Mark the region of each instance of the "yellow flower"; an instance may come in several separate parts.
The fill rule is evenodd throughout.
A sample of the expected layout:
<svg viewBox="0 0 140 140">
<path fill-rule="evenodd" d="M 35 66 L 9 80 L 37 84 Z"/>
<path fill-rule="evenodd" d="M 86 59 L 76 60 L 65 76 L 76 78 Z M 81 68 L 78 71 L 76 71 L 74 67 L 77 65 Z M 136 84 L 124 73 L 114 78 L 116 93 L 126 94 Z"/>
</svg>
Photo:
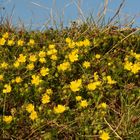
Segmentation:
<svg viewBox="0 0 140 140">
<path fill-rule="evenodd" d="M 68 37 L 65 39 L 66 43 L 71 43 L 73 41 Z"/>
<path fill-rule="evenodd" d="M 8 40 L 7 44 L 8 46 L 12 46 L 16 43 L 12 40 Z"/>
<path fill-rule="evenodd" d="M 100 136 L 100 139 L 103 140 L 109 140 L 110 138 L 110 137 L 108 133 L 103 131 Z"/>
<path fill-rule="evenodd" d="M 137 62 L 136 64 L 135 62 L 131 68 L 131 72 L 135 74 L 139 72 L 140 68 L 140 62 Z"/>
<path fill-rule="evenodd" d="M 29 46 L 34 46 L 35 42 L 33 39 L 30 39 L 28 43 Z"/>
<path fill-rule="evenodd" d="M 39 62 L 42 63 L 46 63 L 46 59 L 42 57 L 40 59 L 39 57 Z"/>
<path fill-rule="evenodd" d="M 5 33 L 1 36 L 5 39 L 7 39 L 9 37 L 9 33 L 7 32 Z"/>
<path fill-rule="evenodd" d="M 97 59 L 98 59 L 102 56 L 100 54 L 96 54 L 95 57 Z"/>
<path fill-rule="evenodd" d="M 11 115 L 7 116 L 3 116 L 3 121 L 8 124 L 10 124 L 13 119 Z"/>
<path fill-rule="evenodd" d="M 18 83 L 22 82 L 22 78 L 19 76 L 15 78 L 15 82 Z"/>
<path fill-rule="evenodd" d="M 49 69 L 48 68 L 42 67 L 40 71 L 40 74 L 43 76 L 45 76 L 49 74 Z"/>
<path fill-rule="evenodd" d="M 76 96 L 76 101 L 81 101 L 82 97 L 80 96 Z"/>
<path fill-rule="evenodd" d="M 87 39 L 86 38 L 83 42 L 83 44 L 86 48 L 86 46 L 90 46 L 90 41 Z"/>
<path fill-rule="evenodd" d="M 18 68 L 20 64 L 18 61 L 15 61 L 14 65 L 13 63 L 14 67 Z"/>
<path fill-rule="evenodd" d="M 124 64 L 124 69 L 131 71 L 129 70 L 131 70 L 133 66 L 132 67 L 133 63 L 132 62 L 126 61 Z"/>
<path fill-rule="evenodd" d="M 88 104 L 87 100 L 83 100 L 80 102 L 80 106 L 84 108 L 88 106 Z"/>
<path fill-rule="evenodd" d="M 91 90 L 95 90 L 97 87 L 98 86 L 102 85 L 101 84 L 101 82 L 100 81 L 96 81 L 96 82 L 89 83 L 87 86 L 88 89 Z"/>
<path fill-rule="evenodd" d="M 46 52 L 42 51 L 39 52 L 39 57 L 43 58 L 44 57 L 46 56 Z"/>
<path fill-rule="evenodd" d="M 94 72 L 94 80 L 97 81 L 98 81 L 99 77 L 100 76 L 96 73 L 98 72 Z"/>
<path fill-rule="evenodd" d="M 39 76 L 37 75 L 32 75 L 32 78 L 31 83 L 35 85 L 35 86 L 39 85 L 41 81 Z"/>
<path fill-rule="evenodd" d="M 98 107 L 99 108 L 106 109 L 107 108 L 107 104 L 103 102 L 104 103 L 99 104 Z"/>
<path fill-rule="evenodd" d="M 68 69 L 69 67 L 70 69 L 70 63 L 69 62 L 65 62 L 63 63 L 58 66 L 57 67 L 60 72 L 61 70 L 64 71 Z"/>
<path fill-rule="evenodd" d="M 49 49 L 54 49 L 55 47 L 55 45 L 54 44 L 50 44 L 49 47 Z"/>
<path fill-rule="evenodd" d="M 51 95 L 53 92 L 53 90 L 49 88 L 48 90 L 47 88 L 45 94 Z"/>
<path fill-rule="evenodd" d="M 53 60 L 57 60 L 57 57 L 54 53 L 50 58 Z"/>
<path fill-rule="evenodd" d="M 36 111 L 32 111 L 29 117 L 30 119 L 34 121 L 34 120 L 38 118 L 37 113 Z"/>
<path fill-rule="evenodd" d="M 74 48 L 76 45 L 77 44 L 73 41 L 70 41 L 72 42 L 68 44 L 69 49 L 70 48 Z"/>
<path fill-rule="evenodd" d="M 24 41 L 20 39 L 19 41 L 18 39 L 17 45 L 19 46 L 23 46 L 24 45 Z"/>
<path fill-rule="evenodd" d="M 68 56 L 70 61 L 73 62 L 77 61 L 78 59 L 78 53 L 77 55 L 78 51 L 79 50 L 74 50 L 76 51 L 72 51 Z"/>
<path fill-rule="evenodd" d="M 81 86 L 82 86 L 82 80 L 80 79 L 73 81 L 70 83 L 70 89 L 74 92 L 79 91 Z"/>
<path fill-rule="evenodd" d="M 5 69 L 7 69 L 8 65 L 8 63 L 4 62 L 2 64 L 1 62 L 1 67 Z"/>
<path fill-rule="evenodd" d="M 4 80 L 3 79 L 3 75 L 1 73 L 0 75 L 0 81 Z"/>
<path fill-rule="evenodd" d="M 12 89 L 10 84 L 5 84 L 4 86 L 3 93 L 10 93 Z"/>
<path fill-rule="evenodd" d="M 22 54 L 20 54 L 18 59 L 16 60 L 21 63 L 27 62 L 26 61 L 26 56 L 25 56 Z"/>
<path fill-rule="evenodd" d="M 83 62 L 83 67 L 88 68 L 90 67 L 90 62 L 86 61 Z"/>
<path fill-rule="evenodd" d="M 29 70 L 33 70 L 34 68 L 34 63 L 29 63 L 31 64 L 28 64 L 26 68 Z"/>
<path fill-rule="evenodd" d="M 30 55 L 29 59 L 31 62 L 35 62 L 37 59 L 36 55 L 32 55 L 34 54 Z"/>
<path fill-rule="evenodd" d="M 6 40 L 3 38 L 1 38 L 0 41 L 0 45 L 5 45 Z"/>
<path fill-rule="evenodd" d="M 60 105 L 57 105 L 57 107 L 54 107 L 54 111 L 56 114 L 63 113 L 66 109 L 66 107 L 62 105 L 58 104 Z"/>
<path fill-rule="evenodd" d="M 30 103 L 28 105 L 27 103 L 26 110 L 29 114 L 30 113 L 34 111 L 34 105 Z"/>
<path fill-rule="evenodd" d="M 42 103 L 45 104 L 50 102 L 50 97 L 46 94 L 45 93 L 42 97 Z"/>
<path fill-rule="evenodd" d="M 106 79 L 107 77 L 107 83 L 110 84 L 115 84 L 116 82 L 116 81 L 111 79 L 111 76 L 107 76 Z"/>
</svg>

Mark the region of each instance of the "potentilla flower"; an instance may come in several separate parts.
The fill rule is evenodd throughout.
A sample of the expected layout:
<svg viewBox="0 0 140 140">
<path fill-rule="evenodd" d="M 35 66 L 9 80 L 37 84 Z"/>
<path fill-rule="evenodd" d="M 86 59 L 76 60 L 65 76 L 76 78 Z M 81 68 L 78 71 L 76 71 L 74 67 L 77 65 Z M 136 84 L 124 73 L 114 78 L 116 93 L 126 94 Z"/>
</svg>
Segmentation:
<svg viewBox="0 0 140 140">
<path fill-rule="evenodd" d="M 42 67 L 40 71 L 40 74 L 43 76 L 45 76 L 49 74 L 49 69 L 48 68 Z"/>
<path fill-rule="evenodd" d="M 80 79 L 70 82 L 70 89 L 74 92 L 79 91 L 82 86 L 82 81 L 83 80 Z"/>
<path fill-rule="evenodd" d="M 139 72 L 140 70 L 140 62 L 136 62 L 136 64 L 135 62 L 131 68 L 131 72 L 135 74 Z"/>
<path fill-rule="evenodd" d="M 107 77 L 107 83 L 110 84 L 116 84 L 116 81 L 114 80 L 112 80 L 111 76 L 107 76 L 106 79 Z"/>
<path fill-rule="evenodd" d="M 102 56 L 100 54 L 96 54 L 95 57 L 97 59 L 98 59 Z"/>
<path fill-rule="evenodd" d="M 84 108 L 88 106 L 88 104 L 87 100 L 83 100 L 80 102 L 80 106 Z"/>
<path fill-rule="evenodd" d="M 55 60 L 57 60 L 57 56 L 58 55 L 54 54 L 52 55 L 51 55 L 50 59 Z"/>
<path fill-rule="evenodd" d="M 17 45 L 19 46 L 23 46 L 24 45 L 24 41 L 20 39 L 19 41 L 18 39 Z"/>
<path fill-rule="evenodd" d="M 15 68 L 18 68 L 20 64 L 18 61 L 14 61 L 16 62 L 13 64 Z"/>
<path fill-rule="evenodd" d="M 35 85 L 36 86 L 40 84 L 41 80 L 39 76 L 37 75 L 32 75 L 32 78 L 31 83 Z"/>
<path fill-rule="evenodd" d="M 29 59 L 31 62 L 35 62 L 37 60 L 37 56 L 33 54 L 31 55 L 30 55 Z"/>
<path fill-rule="evenodd" d="M 16 84 L 17 83 L 21 83 L 22 82 L 22 78 L 19 76 L 18 75 L 15 79 Z"/>
<path fill-rule="evenodd" d="M 110 138 L 110 137 L 108 133 L 103 131 L 100 136 L 100 139 L 103 140 L 109 140 Z"/>
<path fill-rule="evenodd" d="M 76 96 L 76 101 L 81 101 L 82 99 L 82 97 L 80 96 Z"/>
<path fill-rule="evenodd" d="M 10 84 L 5 84 L 4 86 L 3 93 L 10 93 L 12 89 L 12 88 Z"/>
<path fill-rule="evenodd" d="M 49 96 L 46 94 L 45 93 L 42 97 L 42 100 L 41 100 L 43 104 L 49 103 L 50 101 L 50 96 Z"/>
<path fill-rule="evenodd" d="M 46 59 L 42 57 L 40 59 L 39 57 L 39 62 L 42 63 L 46 63 Z"/>
<path fill-rule="evenodd" d="M 52 95 L 53 91 L 50 87 L 48 90 L 47 88 L 45 94 Z"/>
<path fill-rule="evenodd" d="M 57 67 L 59 71 L 64 71 L 70 68 L 70 63 L 69 62 L 65 62 L 63 63 L 58 66 Z"/>
<path fill-rule="evenodd" d="M 3 120 L 5 123 L 10 124 L 12 122 L 13 118 L 10 114 L 9 116 L 3 116 Z"/>
<path fill-rule="evenodd" d="M 90 67 L 90 62 L 86 61 L 83 62 L 83 67 L 87 68 L 86 69 Z"/>
<path fill-rule="evenodd" d="M 73 41 L 68 37 L 65 39 L 66 43 L 71 43 Z"/>
<path fill-rule="evenodd" d="M 8 65 L 8 63 L 4 62 L 2 63 L 1 64 L 1 68 L 7 69 Z"/>
<path fill-rule="evenodd" d="M 54 44 L 50 44 L 48 48 L 50 49 L 54 49 L 55 47 L 55 45 Z"/>
<path fill-rule="evenodd" d="M 9 46 L 13 46 L 15 44 L 14 40 L 8 40 L 7 45 Z"/>
<path fill-rule="evenodd" d="M 18 59 L 16 60 L 21 63 L 27 62 L 26 61 L 26 56 L 22 54 L 20 54 Z"/>
<path fill-rule="evenodd" d="M 5 45 L 6 40 L 3 38 L 0 39 L 0 44 L 1 46 Z"/>
<path fill-rule="evenodd" d="M 0 81 L 3 81 L 3 76 L 4 75 L 0 74 Z"/>
<path fill-rule="evenodd" d="M 33 39 L 30 39 L 28 43 L 29 46 L 34 46 L 35 42 Z"/>
<path fill-rule="evenodd" d="M 34 111 L 34 105 L 30 103 L 26 105 L 26 110 L 29 114 L 30 113 Z"/>
<path fill-rule="evenodd" d="M 32 111 L 29 117 L 30 119 L 34 121 L 34 120 L 38 118 L 37 113 L 36 111 Z"/>
<path fill-rule="evenodd" d="M 57 105 L 58 106 L 54 107 L 54 113 L 58 114 L 63 113 L 66 109 L 67 108 L 63 105 L 59 105 L 61 104 Z"/>
<path fill-rule="evenodd" d="M 91 90 L 91 91 L 96 89 L 97 87 L 97 86 L 101 85 L 101 82 L 100 81 L 96 81 L 96 82 L 89 83 L 87 86 L 88 89 Z"/>
<path fill-rule="evenodd" d="M 77 61 L 78 59 L 78 50 L 75 50 L 71 52 L 68 56 L 70 61 L 73 62 Z"/>
<path fill-rule="evenodd" d="M 88 39 L 86 39 L 83 41 L 83 45 L 86 47 L 90 46 L 91 43 L 90 42 Z"/>
<path fill-rule="evenodd" d="M 28 64 L 26 68 L 29 70 L 33 70 L 35 66 L 34 67 L 34 63 L 29 63 L 31 64 Z"/>
<path fill-rule="evenodd" d="M 39 57 L 44 58 L 46 56 L 46 52 L 42 51 L 39 52 Z"/>
<path fill-rule="evenodd" d="M 98 108 L 106 109 L 107 108 L 107 104 L 103 102 L 104 103 L 100 103 L 98 106 Z"/>
<path fill-rule="evenodd" d="M 9 37 L 9 33 L 7 32 L 5 33 L 1 36 L 5 39 L 7 39 Z"/>
</svg>

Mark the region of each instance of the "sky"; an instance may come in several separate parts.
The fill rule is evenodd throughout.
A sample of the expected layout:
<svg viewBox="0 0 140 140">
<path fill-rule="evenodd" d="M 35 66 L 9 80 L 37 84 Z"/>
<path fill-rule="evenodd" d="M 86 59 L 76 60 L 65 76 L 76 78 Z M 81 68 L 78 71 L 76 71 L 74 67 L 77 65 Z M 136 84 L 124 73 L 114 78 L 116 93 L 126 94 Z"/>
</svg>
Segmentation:
<svg viewBox="0 0 140 140">
<path fill-rule="evenodd" d="M 10 18 L 11 16 L 12 22 L 11 20 L 12 24 L 20 26 L 20 25 L 24 24 L 25 27 L 29 28 L 31 27 L 35 29 L 43 29 L 45 24 L 46 25 L 50 26 L 57 25 L 56 23 L 60 23 L 61 20 L 65 26 L 69 25 L 71 21 L 80 21 L 77 19 L 82 19 L 83 21 L 87 17 L 92 14 L 94 19 L 96 20 L 98 16 L 98 12 L 103 8 L 104 0 L 78 0 L 81 1 L 79 4 L 77 0 L 0 0 L 0 4 L 5 7 L 5 10 L 0 10 L 0 15 L 5 15 Z M 139 4 L 140 6 L 140 0 L 125 0 L 125 3 L 123 7 L 120 12 L 120 20 L 124 23 L 131 19 L 135 19 L 134 27 L 140 27 L 140 9 Z M 108 0 L 109 2 L 106 14 L 106 20 L 107 20 L 113 16 L 118 8 L 122 0 Z M 78 6 L 80 3 L 80 7 Z"/>
</svg>

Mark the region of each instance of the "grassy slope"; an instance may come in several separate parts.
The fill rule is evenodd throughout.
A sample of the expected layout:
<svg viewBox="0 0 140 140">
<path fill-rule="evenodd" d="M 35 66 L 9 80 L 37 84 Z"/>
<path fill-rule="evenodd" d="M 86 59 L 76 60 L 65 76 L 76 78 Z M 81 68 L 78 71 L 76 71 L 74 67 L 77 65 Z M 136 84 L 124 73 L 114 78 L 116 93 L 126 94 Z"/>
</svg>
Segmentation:
<svg viewBox="0 0 140 140">
<path fill-rule="evenodd" d="M 140 131 L 140 98 L 139 65 L 129 70 L 124 68 L 125 62 L 139 63 L 140 36 L 139 32 L 132 28 L 123 30 L 122 30 L 117 27 L 108 26 L 110 27 L 100 28 L 86 24 L 79 26 L 74 26 L 69 28 L 58 30 L 49 29 L 43 32 L 35 31 L 31 31 L 29 32 L 25 30 L 17 31 L 14 29 L 9 29 L 1 27 L 1 38 L 4 33 L 8 32 L 9 36 L 6 40 L 5 44 L 0 46 L 0 64 L 7 61 L 8 67 L 6 68 L 0 67 L 0 74 L 5 77 L 0 82 L 0 92 L 1 90 L 0 99 L 0 139 L 5 138 L 28 139 L 84 139 L 98 139 L 103 131 L 108 133 L 111 139 L 140 139 L 139 133 Z M 79 49 L 78 56 L 79 54 L 78 61 L 74 62 L 75 63 L 70 62 L 71 70 L 60 72 L 58 71 L 57 66 L 65 61 L 70 61 L 66 56 L 74 49 L 69 47 L 65 40 L 68 37 L 75 42 L 83 41 L 85 39 L 89 39 L 91 43 L 87 49 L 79 48 L 75 45 L 75 48 Z M 39 62 L 39 57 L 38 55 L 41 50 L 48 52 L 48 46 L 53 43 L 56 47 L 58 59 L 56 60 L 51 60 L 50 56 L 46 56 L 47 63 L 43 64 Z M 29 118 L 29 114 L 24 107 L 29 103 L 33 104 L 38 115 L 38 118 L 34 121 Z M 50 100 L 49 104 L 41 104 L 41 98 L 47 88 L 54 90 Z M 78 79 L 82 79 L 82 86 L 80 90 L 75 93 L 70 89 L 69 85 L 71 81 L 77 80 Z M 16 69 L 13 64 L 22 52 L 27 57 L 27 61 L 22 65 Z M 94 74 L 96 71 L 99 78 L 97 78 L 102 84 L 94 90 L 87 89 L 87 85 L 95 80 Z M 28 59 L 31 54 L 35 54 L 38 59 L 34 62 L 35 68 L 31 71 L 27 70 L 26 67 L 30 62 Z M 59 104 L 65 105 L 68 108 L 63 113 L 57 114 L 54 113 L 53 108 Z M 31 78 L 33 74 L 39 75 L 43 82 L 35 87 L 31 82 Z M 88 103 L 88 107 L 80 107 L 80 101 L 76 101 L 76 95 L 82 96 L 82 100 L 86 100 Z M 50 71 L 48 76 L 43 77 L 40 73 L 41 67 L 48 67 Z M 13 120 L 10 124 L 6 124 L 1 116 L 12 115 Z M 12 92 L 3 94 L 4 85 L 9 83 L 12 87 Z M 17 77 L 15 76 L 21 76 L 23 81 L 20 83 L 13 82 L 11 81 Z M 91 66 L 87 69 L 82 66 L 84 61 L 90 62 Z M 14 39 L 15 44 L 11 46 L 7 46 L 8 39 Z M 20 47 L 16 44 L 19 39 L 24 40 L 24 45 Z M 35 39 L 35 43 L 32 48 L 28 43 L 30 39 Z M 107 81 L 107 76 L 110 76 L 115 82 L 111 84 Z M 106 103 L 108 107 L 100 107 L 101 103 Z M 14 110 L 12 114 L 11 109 L 15 109 Z M 135 55 L 131 50 L 136 53 Z M 99 54 L 100 58 L 96 55 Z"/>
</svg>

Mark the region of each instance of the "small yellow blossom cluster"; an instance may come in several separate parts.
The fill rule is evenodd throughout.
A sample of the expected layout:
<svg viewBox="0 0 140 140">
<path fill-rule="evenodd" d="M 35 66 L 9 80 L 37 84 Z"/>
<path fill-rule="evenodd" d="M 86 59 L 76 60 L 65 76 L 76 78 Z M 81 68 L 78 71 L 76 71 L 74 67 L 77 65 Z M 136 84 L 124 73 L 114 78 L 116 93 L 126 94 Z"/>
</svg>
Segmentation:
<svg viewBox="0 0 140 140">
<path fill-rule="evenodd" d="M 5 84 L 4 86 L 3 93 L 10 93 L 12 89 L 12 88 L 10 84 Z"/>
<path fill-rule="evenodd" d="M 68 62 L 65 62 L 61 63 L 61 64 L 57 66 L 59 72 L 60 71 L 65 71 L 69 69 L 70 69 L 70 63 Z"/>
<path fill-rule="evenodd" d="M 99 81 L 94 81 L 96 82 L 92 82 L 87 85 L 87 89 L 91 91 L 95 90 L 97 87 L 101 85 L 101 82 Z"/>
<path fill-rule="evenodd" d="M 82 40 L 84 41 L 79 41 L 75 42 L 68 37 L 67 39 L 66 37 L 66 43 L 67 43 L 69 48 L 74 48 L 75 46 L 82 47 L 82 46 L 86 47 L 90 46 L 91 43 L 90 42 L 88 39 Z"/>
<path fill-rule="evenodd" d="M 39 75 L 32 75 L 32 78 L 31 83 L 36 86 L 38 86 L 41 82 L 43 80 L 41 80 Z"/>
<path fill-rule="evenodd" d="M 78 60 L 78 49 L 73 50 L 68 56 L 70 61 L 70 62 L 74 62 Z"/>
<path fill-rule="evenodd" d="M 33 104 L 29 103 L 28 105 L 27 103 L 26 110 L 29 114 L 30 112 L 30 114 L 29 118 L 32 120 L 34 120 L 38 118 L 37 113 L 34 109 L 35 108 Z"/>
<path fill-rule="evenodd" d="M 132 73 L 137 74 L 140 70 L 140 54 L 134 53 L 132 50 L 130 53 L 130 56 L 127 55 L 124 60 L 125 60 L 124 65 L 124 69 L 125 69 L 132 72 Z M 128 60 L 132 57 L 136 59 L 134 60 L 136 61 L 132 62 Z"/>
<path fill-rule="evenodd" d="M 7 123 L 5 124 L 10 124 L 12 122 L 13 118 L 11 115 L 4 115 L 3 118 L 3 122 Z"/>
<path fill-rule="evenodd" d="M 46 89 L 45 95 L 44 93 L 42 97 L 42 98 L 41 102 L 42 100 L 42 104 L 46 104 L 50 102 L 50 96 L 51 96 L 53 92 L 52 89 Z"/>
<path fill-rule="evenodd" d="M 101 133 L 100 131 L 100 136 L 99 136 L 101 140 L 109 140 L 110 138 L 109 133 L 108 133 L 104 131 L 102 131 Z"/>
<path fill-rule="evenodd" d="M 58 105 L 54 107 L 54 113 L 58 114 L 63 113 L 66 109 L 67 108 L 63 105 L 59 104 Z"/>
<path fill-rule="evenodd" d="M 75 92 L 79 91 L 82 86 L 82 81 L 83 80 L 80 79 L 70 82 L 70 89 L 74 92 Z"/>
<path fill-rule="evenodd" d="M 50 59 L 55 60 L 57 60 L 57 51 L 55 47 L 57 47 L 55 45 L 51 44 L 51 46 L 50 44 L 48 48 L 50 49 L 47 51 L 47 55 L 50 56 Z"/>
<path fill-rule="evenodd" d="M 42 63 L 46 63 L 46 58 L 45 60 L 46 54 L 46 52 L 44 51 L 40 51 L 38 55 L 39 57 L 39 62 Z"/>
<path fill-rule="evenodd" d="M 87 100 L 82 100 L 82 97 L 78 95 L 77 97 L 76 95 L 76 101 L 78 101 L 78 102 L 80 106 L 80 107 L 84 108 L 88 106 L 88 104 Z"/>
</svg>

